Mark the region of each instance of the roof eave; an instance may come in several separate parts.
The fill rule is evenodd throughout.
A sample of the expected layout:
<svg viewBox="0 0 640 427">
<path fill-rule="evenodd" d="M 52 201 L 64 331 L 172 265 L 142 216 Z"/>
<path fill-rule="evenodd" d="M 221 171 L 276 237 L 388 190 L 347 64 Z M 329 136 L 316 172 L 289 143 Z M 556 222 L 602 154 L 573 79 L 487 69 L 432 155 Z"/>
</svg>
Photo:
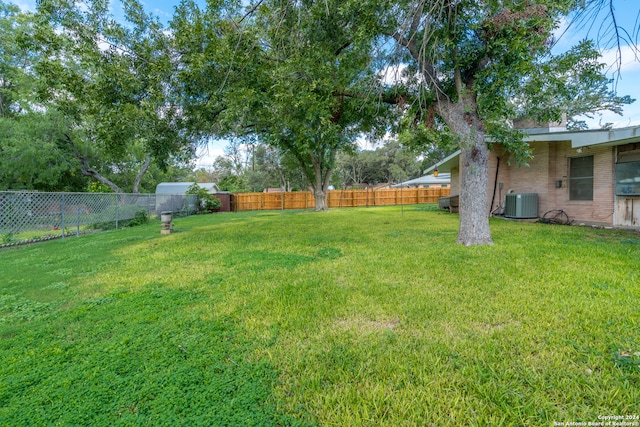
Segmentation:
<svg viewBox="0 0 640 427">
<path fill-rule="evenodd" d="M 631 127 L 603 130 L 602 129 L 594 130 L 563 131 L 543 133 L 532 133 L 525 136 L 524 141 L 529 142 L 541 142 L 570 141 L 572 148 L 577 148 L 595 146 L 613 146 L 631 143 L 640 142 L 640 126 L 631 126 Z M 452 168 L 458 167 L 459 162 L 460 149 L 454 153 L 422 172 L 425 174 L 432 172 L 436 169 L 440 172 L 450 172 Z"/>
<path fill-rule="evenodd" d="M 621 145 L 633 142 L 640 142 L 640 126 L 633 126 L 624 128 L 608 129 L 576 130 L 572 131 L 563 131 L 543 133 L 531 133 L 526 135 L 524 139 L 527 142 L 541 142 L 564 141 L 570 141 L 573 148 L 587 147 L 588 146 L 603 145 L 607 146 Z"/>
<path fill-rule="evenodd" d="M 431 167 L 423 171 L 424 174 L 428 174 L 432 172 L 436 169 L 440 172 L 450 172 L 452 168 L 457 167 L 459 162 L 458 158 L 461 152 L 460 149 L 449 156 L 437 163 Z"/>
</svg>

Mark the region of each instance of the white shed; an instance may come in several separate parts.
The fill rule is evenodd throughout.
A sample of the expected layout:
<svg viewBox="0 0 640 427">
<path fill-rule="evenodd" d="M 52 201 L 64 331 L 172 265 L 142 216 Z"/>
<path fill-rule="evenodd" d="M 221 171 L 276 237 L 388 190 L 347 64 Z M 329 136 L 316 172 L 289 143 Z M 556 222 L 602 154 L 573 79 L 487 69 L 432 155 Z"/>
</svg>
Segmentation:
<svg viewBox="0 0 640 427">
<path fill-rule="evenodd" d="M 195 182 L 164 182 L 157 185 L 156 190 L 156 195 L 161 194 L 169 194 L 176 195 L 185 194 L 189 187 L 191 187 Z M 214 194 L 220 191 L 216 183 L 198 183 L 196 184 L 202 188 L 206 188 L 209 193 Z"/>
<path fill-rule="evenodd" d="M 161 211 L 171 211 L 175 214 L 189 214 L 194 213 L 197 209 L 197 200 L 195 195 L 186 195 L 186 192 L 195 182 L 164 182 L 157 185 L 156 190 L 156 211 L 159 215 Z M 201 188 L 205 188 L 211 195 L 219 192 L 218 186 L 214 183 L 197 183 Z"/>
</svg>

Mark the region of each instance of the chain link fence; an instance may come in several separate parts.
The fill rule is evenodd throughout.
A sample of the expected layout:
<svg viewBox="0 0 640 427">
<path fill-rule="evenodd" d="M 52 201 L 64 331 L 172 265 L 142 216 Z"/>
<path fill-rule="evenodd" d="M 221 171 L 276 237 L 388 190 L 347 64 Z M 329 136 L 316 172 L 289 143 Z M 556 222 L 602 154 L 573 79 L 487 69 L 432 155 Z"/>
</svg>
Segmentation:
<svg viewBox="0 0 640 427">
<path fill-rule="evenodd" d="M 164 211 L 172 211 L 175 216 L 184 216 L 196 213 L 197 207 L 197 197 L 193 195 L 175 195 L 95 193 L 57 193 L 8 191 L 0 193 L 0 245 L 13 244 L 81 234 L 96 230 L 117 229 L 125 226 L 133 220 L 143 220 L 157 216 Z"/>
</svg>

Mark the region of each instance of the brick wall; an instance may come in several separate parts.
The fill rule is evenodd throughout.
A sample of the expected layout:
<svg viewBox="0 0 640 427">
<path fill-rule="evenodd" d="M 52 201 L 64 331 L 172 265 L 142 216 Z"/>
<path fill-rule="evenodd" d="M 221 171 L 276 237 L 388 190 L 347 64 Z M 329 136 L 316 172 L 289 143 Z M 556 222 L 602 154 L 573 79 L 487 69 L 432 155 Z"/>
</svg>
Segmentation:
<svg viewBox="0 0 640 427">
<path fill-rule="evenodd" d="M 494 211 L 504 205 L 504 197 L 508 192 L 519 193 L 538 193 L 538 216 L 542 216 L 548 211 L 562 209 L 576 222 L 610 224 L 614 222 L 614 147 L 605 147 L 583 148 L 581 153 L 571 146 L 570 141 L 547 142 L 531 143 L 534 157 L 528 162 L 530 166 L 518 166 L 510 154 L 504 152 L 499 145 L 494 146 L 489 163 L 489 199 L 487 205 Z M 592 201 L 569 201 L 569 191 L 568 169 L 570 157 L 594 156 L 594 196 Z M 453 168 L 451 182 L 451 194 L 459 194 L 459 171 Z M 556 187 L 556 181 L 562 181 L 561 187 Z M 498 187 L 500 183 L 504 184 L 502 190 Z"/>
<path fill-rule="evenodd" d="M 598 223 L 613 224 L 614 218 L 614 172 L 615 168 L 614 147 L 595 147 L 590 149 L 584 148 L 582 153 L 577 153 L 575 149 L 569 149 L 565 151 L 566 158 L 565 165 L 565 170 L 568 170 L 568 158 L 590 155 L 594 155 L 594 190 L 593 201 L 570 201 L 567 187 L 565 197 L 563 201 L 565 205 L 562 209 L 566 211 L 571 219 L 575 219 L 578 222 L 593 222 Z"/>
</svg>

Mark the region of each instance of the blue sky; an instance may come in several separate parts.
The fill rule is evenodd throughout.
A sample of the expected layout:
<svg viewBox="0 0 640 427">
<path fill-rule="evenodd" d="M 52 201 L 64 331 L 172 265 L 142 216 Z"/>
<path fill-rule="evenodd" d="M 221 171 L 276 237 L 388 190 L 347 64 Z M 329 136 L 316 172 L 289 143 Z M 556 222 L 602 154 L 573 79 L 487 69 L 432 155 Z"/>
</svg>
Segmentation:
<svg viewBox="0 0 640 427">
<path fill-rule="evenodd" d="M 587 121 L 590 128 L 600 128 L 599 123 L 613 123 L 615 127 L 622 127 L 640 125 L 640 69 L 640 60 L 628 46 L 623 46 L 620 52 L 614 45 L 604 45 L 602 49 L 602 62 L 608 64 L 608 75 L 613 78 L 617 69 L 616 65 L 620 58 L 622 65 L 618 76 L 616 89 L 619 95 L 628 95 L 638 100 L 634 103 L 625 107 L 623 117 L 612 113 L 604 113 L 599 117 Z M 579 27 L 574 25 L 570 27 L 565 20 L 557 32 L 558 40 L 554 50 L 561 53 L 584 38 L 596 39 L 606 29 L 596 25 Z M 619 25 L 631 32 L 635 31 L 636 41 L 640 44 L 638 37 L 639 17 L 640 4 L 638 0 L 614 0 L 613 4 Z M 165 23 L 169 21 L 179 0 L 164 0 L 154 1 L 146 0 L 142 2 L 148 11 L 156 15 Z M 197 165 L 209 168 L 216 156 L 223 154 L 225 142 L 211 143 L 202 153 Z M 8 0 L 27 10 L 34 10 L 36 0 Z M 121 15 L 121 9 L 118 2 L 112 0 L 113 10 L 115 16 Z M 205 5 L 207 0 L 198 0 L 198 4 Z"/>
<path fill-rule="evenodd" d="M 629 46 L 622 46 L 620 51 L 611 43 L 606 43 L 601 48 L 601 62 L 607 64 L 607 75 L 611 78 L 616 78 L 616 90 L 619 95 L 629 95 L 638 101 L 624 108 L 624 113 L 622 117 L 613 113 L 603 113 L 602 123 L 613 123 L 615 127 L 623 127 L 635 125 L 640 125 L 640 80 L 640 60 Z M 568 23 L 564 21 L 557 33 L 558 40 L 554 52 L 563 52 L 583 39 L 602 39 L 601 34 L 610 29 L 599 25 L 581 26 L 574 25 L 567 28 Z M 619 26 L 637 34 L 631 34 L 639 45 L 638 32 L 640 4 L 637 0 L 614 0 L 613 4 Z M 591 128 L 598 128 L 599 118 L 586 121 Z M 618 59 L 620 59 L 621 66 L 619 76 L 617 72 Z"/>
</svg>

